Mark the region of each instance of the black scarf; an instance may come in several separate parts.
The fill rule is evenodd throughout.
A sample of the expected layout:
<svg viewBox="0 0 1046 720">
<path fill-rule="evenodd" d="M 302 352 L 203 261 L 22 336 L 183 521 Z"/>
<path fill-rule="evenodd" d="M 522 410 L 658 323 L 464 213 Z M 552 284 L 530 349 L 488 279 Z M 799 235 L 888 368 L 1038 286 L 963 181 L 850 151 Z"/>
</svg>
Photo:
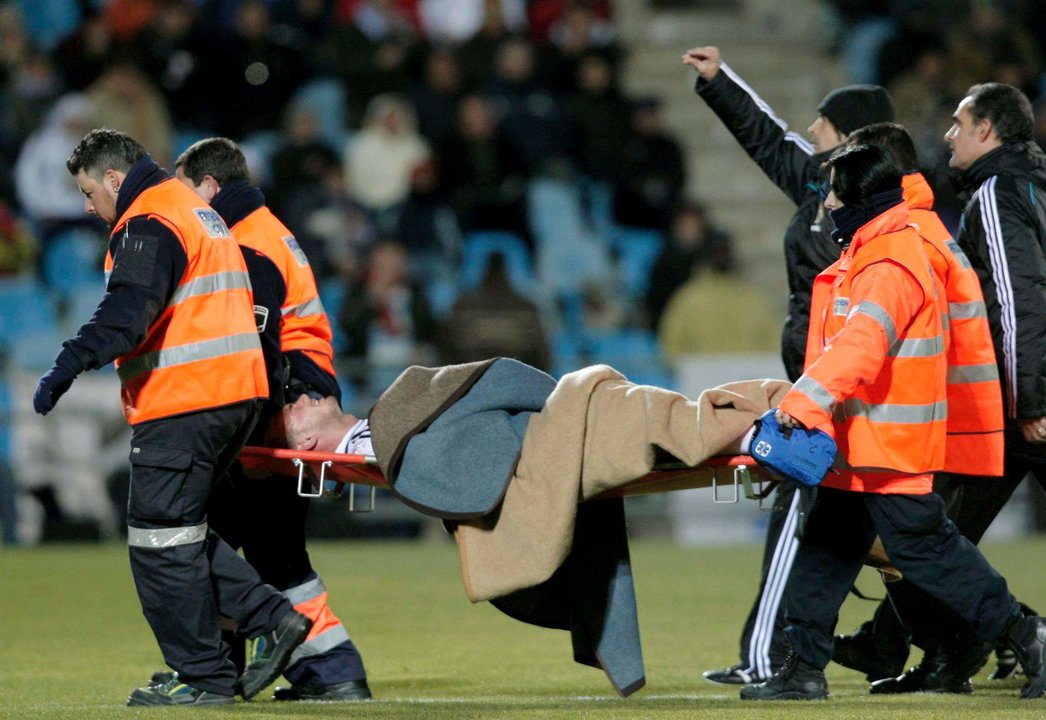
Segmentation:
<svg viewBox="0 0 1046 720">
<path fill-rule="evenodd" d="M 859 206 L 846 205 L 829 213 L 836 228 L 832 233 L 832 237 L 839 245 L 846 247 L 852 239 L 854 233 L 861 227 L 879 215 L 903 201 L 902 189 L 898 187 L 893 189 L 872 195 L 867 205 Z"/>
</svg>

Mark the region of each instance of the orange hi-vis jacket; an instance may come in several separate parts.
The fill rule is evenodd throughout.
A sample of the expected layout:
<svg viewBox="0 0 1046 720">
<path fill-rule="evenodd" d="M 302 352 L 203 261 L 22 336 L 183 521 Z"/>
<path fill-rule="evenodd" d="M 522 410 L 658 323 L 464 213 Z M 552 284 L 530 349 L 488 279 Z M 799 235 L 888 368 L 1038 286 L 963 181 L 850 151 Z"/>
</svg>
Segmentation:
<svg viewBox="0 0 1046 720">
<path fill-rule="evenodd" d="M 1003 474 L 1004 442 L 1002 392 L 985 304 L 979 280 L 969 261 L 933 210 L 934 197 L 931 189 L 920 172 L 904 176 L 902 183 L 904 197 L 909 206 L 910 223 L 928 244 L 927 256 L 944 292 L 939 297 L 939 305 L 944 316 L 948 368 L 947 381 L 948 418 L 944 471 L 985 476 L 999 476 Z"/>
<path fill-rule="evenodd" d="M 182 244 L 187 257 L 187 268 L 168 302 L 149 327 L 141 344 L 115 362 L 122 385 L 121 397 L 125 416 L 130 425 L 268 396 L 265 366 L 253 312 L 251 288 L 241 251 L 220 216 L 178 180 L 171 178 L 141 192 L 114 225 L 112 239 L 125 232 L 128 219 L 143 215 L 164 224 Z M 113 257 L 108 253 L 104 262 L 107 275 L 113 270 Z"/>
<path fill-rule="evenodd" d="M 814 280 L 805 372 L 783 399 L 779 408 L 808 427 L 818 427 L 835 437 L 838 447 L 837 471 L 827 473 L 824 486 L 860 492 L 923 494 L 932 492 L 932 473 L 944 467 L 947 413 L 945 340 L 937 299 L 936 283 L 920 237 L 908 224 L 908 208 L 902 201 L 859 228 L 842 257 Z"/>
<path fill-rule="evenodd" d="M 335 375 L 333 363 L 332 330 L 320 299 L 314 275 L 306 257 L 291 233 L 267 207 L 262 205 L 230 228 L 238 242 L 262 253 L 272 261 L 283 277 L 288 292 L 281 309 L 282 321 L 280 336 L 281 351 L 285 352 L 300 350 L 331 376 Z"/>
</svg>

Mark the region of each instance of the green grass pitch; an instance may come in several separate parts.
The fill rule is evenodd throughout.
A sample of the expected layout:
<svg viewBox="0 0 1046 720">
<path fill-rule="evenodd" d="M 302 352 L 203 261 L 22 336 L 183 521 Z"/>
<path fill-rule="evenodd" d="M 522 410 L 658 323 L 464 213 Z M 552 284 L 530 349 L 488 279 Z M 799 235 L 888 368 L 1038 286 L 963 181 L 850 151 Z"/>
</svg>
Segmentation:
<svg viewBox="0 0 1046 720">
<path fill-rule="evenodd" d="M 883 698 L 868 696 L 862 675 L 834 665 L 827 671 L 833 697 L 819 703 L 740 703 L 735 688 L 713 685 L 700 678 L 701 670 L 731 663 L 737 658 L 737 634 L 754 592 L 759 560 L 758 547 L 680 548 L 652 540 L 632 543 L 648 686 L 627 700 L 618 698 L 601 672 L 572 663 L 568 634 L 519 624 L 486 604 L 470 605 L 464 596 L 453 543 L 372 542 L 313 543 L 310 554 L 329 588 L 331 603 L 362 650 L 376 701 L 350 705 L 292 705 L 271 703 L 269 690 L 248 704 L 195 710 L 126 708 L 126 694 L 162 665 L 160 654 L 137 605 L 124 546 L 71 545 L 7 550 L 0 553 L 0 718 L 77 719 L 205 717 L 209 720 L 256 718 L 554 718 L 645 719 L 720 718 L 943 719 L 1044 717 L 1046 701 L 1018 701 L 1019 680 L 993 684 L 979 677 L 972 697 L 918 696 Z M 1046 608 L 1046 575 L 1038 564 L 1046 554 L 1046 536 L 986 546 L 986 554 L 1009 579 L 1016 594 L 1034 607 Z M 873 605 L 850 598 L 843 609 L 839 629 L 847 632 L 870 614 Z M 858 583 L 867 594 L 882 594 L 878 579 L 867 570 Z"/>
</svg>

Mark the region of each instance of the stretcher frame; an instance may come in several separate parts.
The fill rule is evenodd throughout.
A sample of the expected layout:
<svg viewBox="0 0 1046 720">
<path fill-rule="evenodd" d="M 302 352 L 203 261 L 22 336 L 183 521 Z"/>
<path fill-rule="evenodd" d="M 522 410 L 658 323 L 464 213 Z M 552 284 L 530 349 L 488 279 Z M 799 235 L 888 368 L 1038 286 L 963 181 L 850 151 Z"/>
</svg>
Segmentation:
<svg viewBox="0 0 1046 720">
<path fill-rule="evenodd" d="M 372 512 L 376 502 L 376 489 L 391 488 L 373 456 L 247 446 L 240 452 L 240 462 L 248 473 L 275 473 L 298 478 L 298 495 L 305 497 L 319 497 L 325 494 L 325 484 L 330 481 L 346 486 L 340 494 L 348 495 L 349 512 Z M 590 498 L 594 500 L 709 487 L 713 489 L 713 502 L 719 504 L 735 504 L 743 497 L 758 501 L 760 509 L 765 509 L 763 500 L 778 480 L 746 454 L 733 456 L 714 456 L 697 466 L 688 466 L 678 463 L 659 465 L 651 472 L 628 483 Z M 370 486 L 370 504 L 366 510 L 356 509 L 355 502 L 355 485 Z"/>
</svg>

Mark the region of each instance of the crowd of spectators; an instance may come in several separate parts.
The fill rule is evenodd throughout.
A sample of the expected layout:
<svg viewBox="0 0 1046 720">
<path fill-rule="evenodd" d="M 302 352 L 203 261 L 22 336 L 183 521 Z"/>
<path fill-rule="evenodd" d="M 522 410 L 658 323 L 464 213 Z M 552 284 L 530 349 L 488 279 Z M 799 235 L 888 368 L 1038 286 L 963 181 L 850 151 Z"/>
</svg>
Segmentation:
<svg viewBox="0 0 1046 720">
<path fill-rule="evenodd" d="M 0 225 L 6 247 L 0 255 L 4 273 L 30 265 L 45 280 L 49 252 L 66 252 L 69 232 L 104 231 L 83 214 L 82 199 L 64 168 L 65 157 L 88 128 L 106 125 L 135 136 L 165 167 L 193 140 L 212 135 L 230 136 L 244 147 L 256 182 L 309 256 L 337 331 L 338 349 L 357 384 L 365 384 L 370 366 L 469 358 L 453 324 L 475 313 L 454 306 L 456 297 L 475 309 L 475 287 L 461 285 L 466 244 L 479 234 L 506 239 L 501 254 L 524 247 L 523 278 L 513 277 L 515 291 L 528 296 L 546 333 L 605 333 L 630 328 L 653 332 L 667 293 L 648 306 L 649 270 L 662 250 L 678 208 L 685 207 L 686 165 L 680 145 L 662 126 L 659 100 L 623 94 L 619 79 L 628 55 L 619 40 L 610 0 L 10 0 L 0 4 Z M 575 355 L 555 366 L 553 339 L 544 336 L 527 355 L 551 371 L 591 358 Z M 692 243 L 686 268 L 672 286 L 683 283 L 707 246 Z M 529 312 L 518 312 L 520 337 L 532 338 L 535 321 Z M 496 287 L 497 273 L 483 287 Z"/>
<path fill-rule="evenodd" d="M 1037 142 L 1042 146 L 1046 141 L 1046 72 L 1042 71 L 1046 53 L 1046 4 L 1033 0 L 825 0 L 831 49 L 840 59 L 849 81 L 883 84 L 892 95 L 897 121 L 908 128 L 916 142 L 922 168 L 936 190 L 945 220 L 954 230 L 961 210 L 947 181 L 947 148 L 941 139 L 951 123 L 951 114 L 970 86 L 988 80 L 1005 82 L 1021 89 L 1032 100 L 1037 120 Z"/>
</svg>

